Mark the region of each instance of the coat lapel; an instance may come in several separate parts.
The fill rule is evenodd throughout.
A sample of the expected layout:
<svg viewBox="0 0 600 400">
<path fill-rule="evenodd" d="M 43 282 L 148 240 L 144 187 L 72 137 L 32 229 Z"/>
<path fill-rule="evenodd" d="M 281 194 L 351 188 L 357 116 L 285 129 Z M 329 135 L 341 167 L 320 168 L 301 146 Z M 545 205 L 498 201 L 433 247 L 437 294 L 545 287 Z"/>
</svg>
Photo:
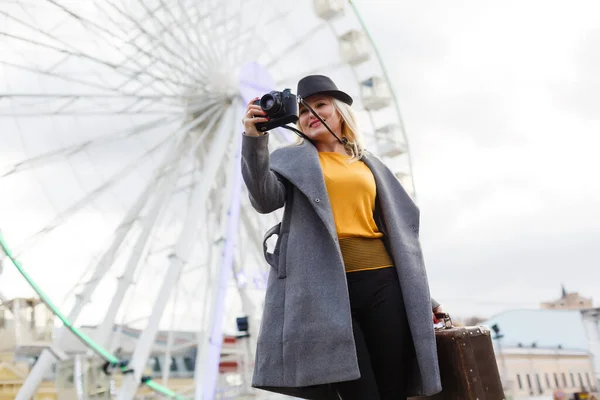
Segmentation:
<svg viewBox="0 0 600 400">
<path fill-rule="evenodd" d="M 384 176 L 386 170 L 382 170 L 380 167 L 377 159 L 369 154 L 365 154 L 361 160 L 368 166 L 372 173 L 374 177 L 377 189 L 377 193 L 378 201 L 382 204 L 394 204 L 392 201 L 391 195 L 387 189 L 389 185 L 387 184 L 388 180 L 386 176 Z"/>
<path fill-rule="evenodd" d="M 372 172 L 376 183 L 378 202 L 382 220 L 387 231 L 385 233 L 390 239 L 402 244 L 409 251 L 421 250 L 418 240 L 419 222 L 419 209 L 390 170 L 378 159 L 371 155 L 367 154 L 362 159 Z"/>
<path fill-rule="evenodd" d="M 306 196 L 334 239 L 338 237 L 330 203 L 317 151 L 313 144 L 306 140 L 300 144 L 284 147 L 273 152 L 271 156 L 271 169 L 285 178 Z M 370 169 L 376 182 L 378 201 L 383 207 L 384 214 L 382 219 L 399 218 L 413 232 L 418 231 L 418 209 L 414 203 L 388 168 L 375 157 L 368 153 L 363 156 L 362 160 Z M 395 204 L 403 204 L 405 207 L 394 207 Z M 402 242 L 413 242 L 405 237 Z M 404 237 L 406 233 L 399 232 L 400 236 Z"/>
<path fill-rule="evenodd" d="M 271 169 L 275 172 L 282 176 L 292 184 L 307 197 L 315 210 L 333 238 L 338 238 L 330 202 L 327 192 L 317 150 L 309 141 L 305 140 L 301 144 L 285 147 L 274 151 L 271 157 Z"/>
</svg>

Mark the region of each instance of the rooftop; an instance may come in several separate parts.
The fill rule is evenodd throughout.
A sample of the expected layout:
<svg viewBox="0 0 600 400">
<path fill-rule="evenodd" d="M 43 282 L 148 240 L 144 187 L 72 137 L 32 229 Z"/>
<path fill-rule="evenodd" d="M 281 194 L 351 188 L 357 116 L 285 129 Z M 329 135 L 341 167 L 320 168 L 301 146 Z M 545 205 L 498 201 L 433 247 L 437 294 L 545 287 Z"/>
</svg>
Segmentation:
<svg viewBox="0 0 600 400">
<path fill-rule="evenodd" d="M 490 327 L 496 324 L 503 336 L 502 343 L 503 348 L 525 347 L 529 348 L 534 346 L 538 348 L 555 349 L 559 348 L 573 350 L 588 350 L 588 343 L 584 329 L 581 311 L 577 310 L 518 309 L 503 312 L 483 322 L 482 325 Z"/>
</svg>

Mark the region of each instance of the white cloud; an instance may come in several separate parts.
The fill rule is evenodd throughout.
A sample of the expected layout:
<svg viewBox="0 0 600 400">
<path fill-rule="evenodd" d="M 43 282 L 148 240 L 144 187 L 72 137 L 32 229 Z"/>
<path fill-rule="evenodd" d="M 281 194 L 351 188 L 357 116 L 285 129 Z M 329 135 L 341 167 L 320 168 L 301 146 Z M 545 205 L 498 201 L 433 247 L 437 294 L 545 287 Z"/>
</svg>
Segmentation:
<svg viewBox="0 0 600 400">
<path fill-rule="evenodd" d="M 422 240 L 433 293 L 458 314 L 488 314 L 513 306 L 533 306 L 557 296 L 562 282 L 569 288 L 600 299 L 596 283 L 600 281 L 600 256 L 596 249 L 600 239 L 600 181 L 594 175 L 600 168 L 597 150 L 600 146 L 597 70 L 600 66 L 597 49 L 600 6 L 595 2 L 506 2 L 498 3 L 467 1 L 449 4 L 441 1 L 411 2 L 378 1 L 358 4 L 391 74 L 406 124 L 412 152 L 418 200 L 422 210 Z"/>
<path fill-rule="evenodd" d="M 588 296 L 597 295 L 600 257 L 596 248 L 600 238 L 599 220 L 600 184 L 595 174 L 600 168 L 596 149 L 600 148 L 600 113 L 598 105 L 600 59 L 598 55 L 600 7 L 597 2 L 530 1 L 480 2 L 361 0 L 356 2 L 383 56 L 396 89 L 410 139 L 418 198 L 422 211 L 422 239 L 433 293 L 457 314 L 489 313 L 516 305 L 533 305 L 556 296 L 561 283 Z M 101 135 L 120 121 L 64 120 L 34 136 L 37 121 L 22 127 L 31 140 L 24 145 L 18 136 L 2 136 L 1 163 L 5 165 L 53 145 L 60 146 L 53 138 L 73 142 L 72 127 L 79 127 L 79 135 Z M 30 187 L 18 187 L 21 197 L 1 199 L 3 224 L 10 218 L 11 234 L 25 236 L 17 224 L 34 218 L 46 221 L 56 213 L 47 200 L 35 201 L 40 189 L 34 184 Z M 90 163 L 97 167 L 77 170 L 87 181 L 71 184 L 79 194 L 90 190 L 97 176 L 107 177 L 132 156 L 142 153 L 138 139 L 91 155 Z M 147 175 L 142 173 L 136 181 L 114 191 L 119 198 L 102 202 L 103 210 L 120 215 L 132 199 Z M 69 261 L 77 270 L 61 270 L 70 278 L 50 289 L 56 294 L 63 292 L 78 278 L 75 273 L 81 270 L 79 254 L 69 254 Z M 86 239 L 97 246 L 83 246 L 79 252 L 103 250 L 110 232 L 89 232 Z M 83 216 L 79 226 L 101 226 L 98 214 Z M 71 203 L 59 196 L 76 197 L 55 186 L 52 193 L 63 205 Z M 61 254 L 43 246 L 47 253 L 38 253 L 33 261 L 38 266 L 45 257 Z M 49 283 L 55 275 L 54 271 L 38 269 L 38 276 Z M 14 90 L 17 76 L 12 75 L 0 87 Z M 45 90 L 55 90 L 65 83 L 47 80 Z M 25 90 L 40 83 L 32 79 L 19 88 Z M 150 277 L 156 287 L 160 273 Z M 78 84 L 63 89 L 84 90 Z M 154 285 L 148 296 L 148 305 L 154 296 Z M 52 131 L 52 140 L 39 138 Z M 289 60 L 303 59 L 300 53 Z M 71 172 L 64 179 L 74 180 Z M 77 236 L 71 231 L 68 241 Z M 77 165 L 89 165 L 83 159 Z M 21 180 L 24 185 L 35 181 Z"/>
</svg>

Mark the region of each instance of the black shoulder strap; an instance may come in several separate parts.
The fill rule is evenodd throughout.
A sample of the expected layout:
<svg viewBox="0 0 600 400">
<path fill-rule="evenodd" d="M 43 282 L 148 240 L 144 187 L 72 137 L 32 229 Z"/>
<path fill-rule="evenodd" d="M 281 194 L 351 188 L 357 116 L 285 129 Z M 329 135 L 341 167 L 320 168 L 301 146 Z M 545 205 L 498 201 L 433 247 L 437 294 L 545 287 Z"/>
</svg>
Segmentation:
<svg viewBox="0 0 600 400">
<path fill-rule="evenodd" d="M 286 201 L 284 207 L 284 211 L 282 219 L 281 226 L 280 234 L 289 233 L 291 228 L 291 214 L 293 206 L 294 194 L 293 196 L 294 187 L 289 181 L 285 180 L 284 182 L 286 189 Z"/>
<path fill-rule="evenodd" d="M 279 246 L 281 243 L 281 238 L 283 234 L 290 232 L 291 226 L 291 218 L 293 199 L 293 193 L 294 189 L 293 185 L 284 179 L 282 181 L 286 188 L 286 200 L 283 214 L 282 221 L 274 226 L 265 233 L 263 240 L 263 253 L 267 263 L 277 270 L 278 268 Z M 269 253 L 267 249 L 267 240 L 274 235 L 278 236 L 276 248 L 274 253 Z"/>
</svg>

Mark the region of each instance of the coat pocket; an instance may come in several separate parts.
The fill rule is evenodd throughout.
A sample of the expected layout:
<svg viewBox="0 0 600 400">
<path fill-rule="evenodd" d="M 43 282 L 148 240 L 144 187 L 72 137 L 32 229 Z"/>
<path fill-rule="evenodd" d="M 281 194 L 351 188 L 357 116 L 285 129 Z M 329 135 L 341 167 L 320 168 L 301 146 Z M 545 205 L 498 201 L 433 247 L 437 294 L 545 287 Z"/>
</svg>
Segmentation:
<svg viewBox="0 0 600 400">
<path fill-rule="evenodd" d="M 281 279 L 286 277 L 286 268 L 285 264 L 288 233 L 281 234 L 281 222 L 267 231 L 263 240 L 263 251 L 265 259 L 269 265 L 277 271 L 278 278 Z M 276 245 L 273 253 L 269 253 L 267 247 L 267 241 L 272 235 L 277 235 L 278 237 Z"/>
</svg>

